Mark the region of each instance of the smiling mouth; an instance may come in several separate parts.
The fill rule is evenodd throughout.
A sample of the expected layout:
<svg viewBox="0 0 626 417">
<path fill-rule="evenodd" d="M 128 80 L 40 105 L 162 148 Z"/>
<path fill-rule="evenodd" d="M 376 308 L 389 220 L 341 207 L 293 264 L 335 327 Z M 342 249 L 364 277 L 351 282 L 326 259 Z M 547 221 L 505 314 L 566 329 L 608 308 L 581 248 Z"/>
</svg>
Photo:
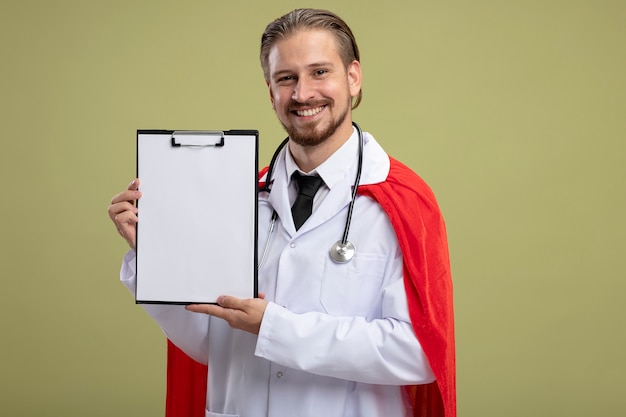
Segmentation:
<svg viewBox="0 0 626 417">
<path fill-rule="evenodd" d="M 320 106 L 315 108 L 302 110 L 296 110 L 295 113 L 299 116 L 304 117 L 308 117 L 313 116 L 321 112 L 325 107 L 326 106 Z"/>
</svg>

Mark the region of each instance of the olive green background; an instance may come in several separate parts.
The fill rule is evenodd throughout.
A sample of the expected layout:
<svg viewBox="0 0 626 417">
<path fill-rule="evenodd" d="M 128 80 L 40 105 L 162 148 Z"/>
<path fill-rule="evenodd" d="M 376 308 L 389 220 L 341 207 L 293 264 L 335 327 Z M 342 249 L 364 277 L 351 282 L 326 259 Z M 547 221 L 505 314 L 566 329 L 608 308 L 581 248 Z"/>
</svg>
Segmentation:
<svg viewBox="0 0 626 417">
<path fill-rule="evenodd" d="M 118 281 L 120 261 L 127 248 L 105 213 L 109 200 L 135 176 L 135 129 L 259 129 L 263 166 L 284 134 L 271 109 L 258 61 L 259 36 L 268 22 L 297 6 L 328 7 L 350 23 L 361 46 L 365 99 L 353 117 L 393 154 L 416 170 L 433 187 L 447 221 L 455 287 L 459 416 L 625 416 L 626 330 L 624 325 L 626 201 L 626 3 L 622 0 L 520 1 L 285 1 L 21 1 L 3 0 L 0 6 L 0 148 L 2 244 L 0 251 L 0 416 L 161 416 L 164 408 L 165 338 Z"/>
</svg>

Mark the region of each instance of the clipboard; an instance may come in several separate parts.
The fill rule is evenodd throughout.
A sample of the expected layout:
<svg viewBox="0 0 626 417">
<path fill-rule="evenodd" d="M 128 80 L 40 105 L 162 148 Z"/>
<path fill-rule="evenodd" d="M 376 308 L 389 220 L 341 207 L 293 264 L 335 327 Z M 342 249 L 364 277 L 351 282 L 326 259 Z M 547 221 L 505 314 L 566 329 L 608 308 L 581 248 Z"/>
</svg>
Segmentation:
<svg viewBox="0 0 626 417">
<path fill-rule="evenodd" d="M 172 304 L 215 303 L 219 295 L 231 295 L 242 298 L 258 298 L 257 258 L 258 130 L 199 131 L 137 130 L 137 177 L 141 179 L 140 189 L 143 195 L 137 202 L 139 221 L 137 225 L 136 252 L 136 303 L 159 303 Z"/>
</svg>

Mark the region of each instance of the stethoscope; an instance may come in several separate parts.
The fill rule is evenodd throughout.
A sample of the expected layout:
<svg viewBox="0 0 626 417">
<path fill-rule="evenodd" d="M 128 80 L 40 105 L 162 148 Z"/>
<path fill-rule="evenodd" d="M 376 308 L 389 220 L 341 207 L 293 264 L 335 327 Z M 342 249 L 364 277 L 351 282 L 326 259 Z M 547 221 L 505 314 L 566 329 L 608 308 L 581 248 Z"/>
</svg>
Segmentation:
<svg viewBox="0 0 626 417">
<path fill-rule="evenodd" d="M 357 123 L 351 122 L 358 134 L 358 163 L 356 176 L 352 191 L 351 199 L 348 210 L 347 217 L 342 239 L 334 243 L 329 250 L 329 255 L 332 260 L 338 263 L 347 263 L 353 258 L 356 249 L 353 243 L 348 240 L 349 231 L 358 187 L 360 180 L 362 168 L 364 141 L 362 131 Z M 271 192 L 271 180 L 275 164 L 279 154 L 288 142 L 288 136 L 277 148 L 271 160 L 266 176 L 265 185 L 259 191 Z M 260 269 L 266 257 L 275 223 L 278 217 L 276 210 L 274 210 L 272 215 L 264 249 L 258 268 Z"/>
</svg>

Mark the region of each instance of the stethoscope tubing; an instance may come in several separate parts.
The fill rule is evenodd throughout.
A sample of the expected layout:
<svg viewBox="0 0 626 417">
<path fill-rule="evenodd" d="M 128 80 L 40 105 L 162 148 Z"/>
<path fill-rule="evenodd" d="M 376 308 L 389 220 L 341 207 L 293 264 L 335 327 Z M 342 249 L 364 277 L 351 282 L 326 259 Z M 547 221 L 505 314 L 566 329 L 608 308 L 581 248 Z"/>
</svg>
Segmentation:
<svg viewBox="0 0 626 417">
<path fill-rule="evenodd" d="M 364 148 L 362 130 L 358 124 L 354 122 L 351 122 L 357 131 L 358 137 L 358 144 L 359 148 L 358 159 L 357 171 L 354 184 L 353 186 L 351 200 L 348 211 L 347 218 L 341 242 L 341 244 L 346 245 L 348 241 L 348 236 L 355 202 L 359 184 L 361 176 L 363 160 L 363 146 Z"/>
<path fill-rule="evenodd" d="M 352 259 L 355 250 L 353 244 L 348 240 L 351 221 L 362 171 L 364 142 L 362 130 L 356 122 L 351 122 L 357 131 L 359 152 L 358 153 L 358 165 L 347 215 L 346 222 L 341 240 L 332 245 L 329 254 L 334 261 L 340 263 L 345 263 Z M 270 162 L 266 176 L 265 185 L 259 189 L 259 192 L 271 193 L 271 180 L 275 164 L 279 154 L 289 141 L 288 136 L 277 148 Z M 272 215 L 262 256 L 257 269 L 261 268 L 266 258 L 269 247 L 270 240 L 278 215 L 274 209 Z"/>
</svg>

